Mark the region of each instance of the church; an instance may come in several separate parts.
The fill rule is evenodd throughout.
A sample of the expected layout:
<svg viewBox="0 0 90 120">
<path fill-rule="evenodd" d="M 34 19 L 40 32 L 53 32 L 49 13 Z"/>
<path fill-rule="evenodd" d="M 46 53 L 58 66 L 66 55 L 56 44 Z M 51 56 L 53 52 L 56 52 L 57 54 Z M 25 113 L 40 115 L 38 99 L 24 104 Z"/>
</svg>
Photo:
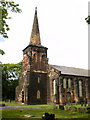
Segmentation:
<svg viewBox="0 0 90 120">
<path fill-rule="evenodd" d="M 48 48 L 42 45 L 41 42 L 39 28 L 37 13 L 37 9 L 36 7 L 35 12 L 34 19 L 32 29 L 30 41 L 29 45 L 24 49 L 23 50 L 23 61 L 19 79 L 19 83 L 17 87 L 16 88 L 16 102 L 26 104 L 64 104 L 79 103 L 83 102 L 85 103 L 89 103 L 90 101 L 90 76 L 88 70 L 71 67 L 61 66 L 56 65 L 52 65 L 48 64 L 47 52 Z"/>
</svg>

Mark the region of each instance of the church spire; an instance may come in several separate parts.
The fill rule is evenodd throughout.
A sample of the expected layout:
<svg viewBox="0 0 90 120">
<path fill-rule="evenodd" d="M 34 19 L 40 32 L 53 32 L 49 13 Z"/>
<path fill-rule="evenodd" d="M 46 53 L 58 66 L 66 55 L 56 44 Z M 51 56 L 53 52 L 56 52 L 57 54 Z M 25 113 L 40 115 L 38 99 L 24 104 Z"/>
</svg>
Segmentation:
<svg viewBox="0 0 90 120">
<path fill-rule="evenodd" d="M 30 44 L 35 45 L 41 45 L 40 35 L 39 28 L 38 20 L 37 13 L 37 8 L 36 6 L 35 11 L 34 20 L 32 30 L 30 41 Z"/>
</svg>

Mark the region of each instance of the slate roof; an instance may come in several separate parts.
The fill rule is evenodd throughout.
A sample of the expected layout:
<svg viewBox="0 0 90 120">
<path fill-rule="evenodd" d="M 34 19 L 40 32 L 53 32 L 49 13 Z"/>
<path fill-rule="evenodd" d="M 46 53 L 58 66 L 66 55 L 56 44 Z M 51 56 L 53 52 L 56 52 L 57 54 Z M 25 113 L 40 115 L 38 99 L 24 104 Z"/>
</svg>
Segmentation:
<svg viewBox="0 0 90 120">
<path fill-rule="evenodd" d="M 55 69 L 58 69 L 56 70 L 61 71 L 61 74 L 73 75 L 80 76 L 86 76 L 90 77 L 90 73 L 89 75 L 90 71 L 90 70 L 83 69 L 71 67 L 62 66 L 54 65 L 49 65 Z"/>
</svg>

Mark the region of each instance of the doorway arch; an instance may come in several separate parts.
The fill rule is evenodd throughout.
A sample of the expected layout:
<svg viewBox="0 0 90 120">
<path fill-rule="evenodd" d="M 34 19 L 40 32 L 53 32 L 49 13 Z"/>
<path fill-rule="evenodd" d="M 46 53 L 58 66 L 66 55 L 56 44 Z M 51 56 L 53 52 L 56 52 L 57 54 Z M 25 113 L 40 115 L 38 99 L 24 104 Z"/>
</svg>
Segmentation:
<svg viewBox="0 0 90 120">
<path fill-rule="evenodd" d="M 66 103 L 71 103 L 71 92 L 67 92 L 66 95 Z"/>
<path fill-rule="evenodd" d="M 24 91 L 22 91 L 22 103 L 24 103 Z"/>
</svg>

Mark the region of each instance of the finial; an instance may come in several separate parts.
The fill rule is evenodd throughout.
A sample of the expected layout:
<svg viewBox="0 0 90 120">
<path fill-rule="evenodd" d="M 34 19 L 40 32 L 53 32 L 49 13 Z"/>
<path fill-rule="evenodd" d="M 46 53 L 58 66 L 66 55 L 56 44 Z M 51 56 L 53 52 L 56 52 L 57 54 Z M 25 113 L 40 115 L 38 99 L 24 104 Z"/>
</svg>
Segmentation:
<svg viewBox="0 0 90 120">
<path fill-rule="evenodd" d="M 37 7 L 35 7 L 35 14 L 37 14 Z"/>
</svg>

